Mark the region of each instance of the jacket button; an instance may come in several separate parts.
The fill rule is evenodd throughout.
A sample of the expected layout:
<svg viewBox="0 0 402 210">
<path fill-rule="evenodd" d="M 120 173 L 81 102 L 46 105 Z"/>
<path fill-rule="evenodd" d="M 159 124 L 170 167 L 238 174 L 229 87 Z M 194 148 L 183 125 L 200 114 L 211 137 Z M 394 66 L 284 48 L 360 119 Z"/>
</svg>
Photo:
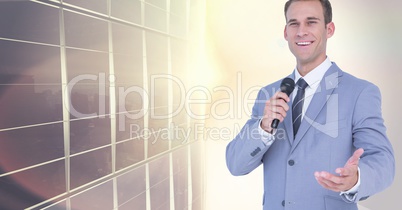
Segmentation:
<svg viewBox="0 0 402 210">
<path fill-rule="evenodd" d="M 285 200 L 282 201 L 282 206 L 285 206 Z"/>
<path fill-rule="evenodd" d="M 295 161 L 293 160 L 289 160 L 288 163 L 291 167 L 292 166 L 295 164 Z"/>
</svg>

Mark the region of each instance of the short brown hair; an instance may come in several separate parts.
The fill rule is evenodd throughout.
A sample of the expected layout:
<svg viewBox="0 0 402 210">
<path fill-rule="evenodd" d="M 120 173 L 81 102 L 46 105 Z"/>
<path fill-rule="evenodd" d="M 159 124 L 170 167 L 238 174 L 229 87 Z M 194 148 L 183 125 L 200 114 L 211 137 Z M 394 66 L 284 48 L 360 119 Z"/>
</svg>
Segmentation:
<svg viewBox="0 0 402 210">
<path fill-rule="evenodd" d="M 323 8 L 324 14 L 324 18 L 325 24 L 332 22 L 332 11 L 331 2 L 330 4 L 329 0 L 318 0 L 321 4 Z M 286 18 L 286 14 L 288 10 L 288 9 L 293 2 L 302 1 L 313 1 L 311 0 L 288 0 L 285 4 L 284 10 L 285 14 L 285 18 Z"/>
</svg>

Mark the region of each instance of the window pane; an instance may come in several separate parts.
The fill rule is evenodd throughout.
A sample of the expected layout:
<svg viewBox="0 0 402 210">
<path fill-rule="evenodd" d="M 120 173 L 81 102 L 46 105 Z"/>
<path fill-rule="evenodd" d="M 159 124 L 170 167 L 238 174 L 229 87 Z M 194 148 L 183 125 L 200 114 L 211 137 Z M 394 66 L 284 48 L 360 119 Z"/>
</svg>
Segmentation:
<svg viewBox="0 0 402 210">
<path fill-rule="evenodd" d="M 113 47 L 114 53 L 130 55 L 133 55 L 136 59 L 136 61 L 140 61 L 140 64 L 142 61 L 142 50 L 143 52 L 142 45 L 142 30 L 138 28 L 134 27 L 131 27 L 119 24 L 114 24 L 112 25 L 113 35 Z"/>
<path fill-rule="evenodd" d="M 66 191 L 65 176 L 65 161 L 62 160 L 20 172 L 8 176 L 0 177 L 0 209 L 23 209 L 39 203 L 65 192 Z"/>
<path fill-rule="evenodd" d="M 111 1 L 111 5 L 112 3 L 111 10 L 112 16 L 121 19 L 131 22 L 139 24 L 141 24 L 141 1 L 137 0 L 115 0 Z"/>
<path fill-rule="evenodd" d="M 91 149 L 93 149 L 104 145 L 111 144 L 111 135 L 110 120 L 109 116 L 104 118 L 95 118 L 79 120 L 71 121 L 70 124 L 70 154 L 73 154 Z"/>
<path fill-rule="evenodd" d="M 179 114 L 173 117 L 173 121 L 174 130 L 171 135 L 172 139 L 170 140 L 172 144 L 172 148 L 188 143 L 190 140 L 191 130 L 193 129 L 190 129 L 187 123 L 187 114 L 184 109 L 179 113 Z"/>
<path fill-rule="evenodd" d="M 0 41 L 0 84 L 57 84 L 61 83 L 61 73 L 60 48 L 34 44 L 1 40 Z"/>
<path fill-rule="evenodd" d="M 61 86 L 39 85 L 0 85 L 0 105 L 1 109 L 0 114 L 0 129 L 13 127 L 58 121 L 62 120 L 62 109 L 61 90 Z"/>
<path fill-rule="evenodd" d="M 164 156 L 149 163 L 150 179 L 151 209 L 169 209 L 170 192 L 169 181 L 169 155 L 164 155 Z"/>
<path fill-rule="evenodd" d="M 120 112 L 139 110 L 143 109 L 143 104 L 146 97 L 143 86 L 142 59 L 136 59 L 135 57 L 122 55 L 115 55 L 115 74 L 116 80 L 115 79 L 116 86 L 117 104 L 118 106 L 116 111 Z"/>
<path fill-rule="evenodd" d="M 88 115 L 94 116 L 95 115 L 103 115 L 109 113 L 109 69 L 108 54 L 81 50 L 67 49 L 67 66 L 69 86 L 71 91 L 70 95 L 71 99 L 71 112 L 70 112 L 72 119 L 84 117 Z"/>
<path fill-rule="evenodd" d="M 113 184 L 112 180 L 102 184 L 77 195 L 71 198 L 71 209 L 83 210 L 85 209 L 92 210 L 90 209 L 97 210 L 109 210 L 113 209 Z"/>
<path fill-rule="evenodd" d="M 186 16 L 186 14 L 187 7 L 186 2 L 188 0 L 171 0 L 170 3 L 170 12 L 183 18 L 184 20 Z"/>
<path fill-rule="evenodd" d="M 143 76 L 142 59 L 137 58 L 132 56 L 122 55 L 114 55 L 115 75 L 115 83 L 121 85 L 119 84 L 123 84 L 131 86 L 136 86 L 143 87 Z"/>
<path fill-rule="evenodd" d="M 102 83 L 109 83 L 109 60 L 108 53 L 103 53 L 72 49 L 66 49 L 67 65 L 68 79 L 70 83 L 74 78 L 74 81 L 89 83 L 97 84 Z M 90 79 L 82 76 L 88 74 L 94 78 Z"/>
<path fill-rule="evenodd" d="M 140 86 L 134 85 L 122 85 L 118 84 L 116 88 L 117 100 L 117 110 L 119 113 L 126 112 L 133 112 L 138 113 L 139 116 L 142 111 L 143 111 L 144 107 L 144 100 L 146 100 L 145 90 Z"/>
<path fill-rule="evenodd" d="M 75 188 L 82 185 L 100 178 L 109 174 L 112 172 L 111 150 L 111 146 L 97 150 L 93 151 L 76 156 L 71 157 L 70 162 L 71 160 L 71 176 L 70 174 L 71 182 L 71 189 Z"/>
<path fill-rule="evenodd" d="M 191 144 L 191 166 L 192 173 L 191 171 L 192 177 L 192 184 L 193 204 L 196 208 L 194 209 L 202 209 L 200 208 L 199 208 L 201 204 L 203 191 L 203 185 L 202 181 L 203 179 L 199 176 L 202 176 L 202 165 L 203 167 L 202 160 L 202 156 L 200 148 L 200 144 L 202 144 L 198 142 L 196 143 Z"/>
<path fill-rule="evenodd" d="M 155 117 L 156 115 L 161 116 L 166 115 L 168 111 L 168 109 L 167 107 L 163 107 L 161 108 L 156 108 L 152 110 L 150 110 L 151 113 L 149 117 L 149 129 L 153 132 L 159 132 L 159 131 L 168 127 L 167 120 L 169 119 L 162 119 Z M 155 116 L 152 116 L 153 115 Z"/>
<path fill-rule="evenodd" d="M 169 149 L 169 143 L 168 134 L 168 130 L 166 129 L 162 130 L 158 131 L 160 132 L 154 132 L 149 134 L 151 135 L 148 140 L 148 157 L 151 157 L 159 154 Z"/>
<path fill-rule="evenodd" d="M 144 142 L 143 138 L 139 138 L 137 139 L 131 140 L 120 143 L 116 145 L 116 170 L 119 170 L 129 166 L 138 162 L 144 159 Z"/>
<path fill-rule="evenodd" d="M 187 60 L 186 44 L 184 41 L 172 38 L 171 41 L 171 57 L 172 73 L 177 81 L 172 82 L 173 102 L 174 105 L 179 105 L 183 103 L 184 103 L 184 98 L 187 90 L 185 88 L 189 86 L 186 83 L 188 75 L 187 67 L 186 67 L 188 58 Z"/>
<path fill-rule="evenodd" d="M 146 210 L 146 194 L 145 192 L 133 198 L 128 201 L 120 206 L 119 205 L 119 210 L 134 210 L 132 209 L 139 210 Z"/>
<path fill-rule="evenodd" d="M 166 9 L 166 0 L 145 0 L 145 2 L 146 2 L 161 8 L 164 9 Z"/>
<path fill-rule="evenodd" d="M 164 155 L 164 156 L 150 162 L 149 165 L 150 187 L 169 179 L 169 157 L 168 155 Z M 165 192 L 169 192 L 169 188 L 167 188 Z"/>
<path fill-rule="evenodd" d="M 168 150 L 169 146 L 169 139 L 168 120 L 166 119 L 156 119 L 150 118 L 149 121 L 149 134 L 150 136 L 148 140 L 148 157 L 151 157 L 167 150 Z"/>
<path fill-rule="evenodd" d="M 151 187 L 150 191 L 151 203 L 151 208 L 152 210 L 156 210 L 169 209 L 170 204 L 169 189 L 169 180 L 165 180 L 163 181 L 152 187 Z"/>
<path fill-rule="evenodd" d="M 48 161 L 59 158 L 64 157 L 64 153 L 63 130 L 62 123 L 55 123 L 57 124 L 46 125 L 0 132 L 0 174 L 12 171 Z"/>
<path fill-rule="evenodd" d="M 106 21 L 101 20 L 68 11 L 64 11 L 65 29 L 66 46 L 97 50 L 108 52 L 108 25 Z"/>
<path fill-rule="evenodd" d="M 100 13 L 107 14 L 107 0 L 68 0 L 63 0 L 64 2 L 75 5 L 76 6 L 82 7 L 86 9 L 92 10 Z"/>
<path fill-rule="evenodd" d="M 168 96 L 167 59 L 167 38 L 159 34 L 149 32 L 146 34 L 147 50 L 147 63 L 149 78 L 150 78 L 149 85 L 149 89 L 150 103 L 152 111 L 158 116 L 166 116 L 167 111 L 163 111 L 168 105 Z"/>
<path fill-rule="evenodd" d="M 166 14 L 167 15 L 166 11 L 154 6 L 148 4 L 144 4 L 145 8 L 145 26 L 150 28 L 165 32 L 167 31 L 167 24 L 166 22 L 167 18 Z"/>
<path fill-rule="evenodd" d="M 174 182 L 174 189 L 175 205 L 175 209 L 186 209 L 188 206 L 188 178 L 187 173 L 188 175 L 187 164 L 187 147 L 185 147 L 173 153 L 173 170 L 174 176 L 173 174 Z"/>
<path fill-rule="evenodd" d="M 144 130 L 144 118 L 142 117 L 137 117 L 137 115 L 141 115 L 141 116 L 145 115 L 143 113 L 141 114 L 137 112 L 132 112 L 127 113 L 117 114 L 116 125 L 117 125 L 116 140 L 118 141 L 125 140 L 129 139 L 138 138 L 145 135 Z"/>
<path fill-rule="evenodd" d="M 59 12 L 57 8 L 50 7 L 32 2 L 25 1 L 11 1 L 7 2 L 0 2 L 0 29 L 0 37 L 45 43 L 52 44 L 59 44 L 60 35 L 59 34 Z"/>
<path fill-rule="evenodd" d="M 100 88 L 98 85 L 76 85 L 72 88 L 70 96 L 71 97 L 70 112 L 71 119 L 75 119 L 87 117 L 102 116 L 109 113 L 109 87 L 105 86 L 102 83 Z"/>
<path fill-rule="evenodd" d="M 144 193 L 146 189 L 145 180 L 145 166 L 142 166 L 117 177 L 117 180 L 118 202 L 119 206 L 131 200 Z M 144 199 L 144 205 L 145 203 L 145 197 Z M 135 209 L 137 208 L 133 208 L 131 209 Z M 137 209 L 141 209 L 143 208 L 139 208 Z"/>
<path fill-rule="evenodd" d="M 153 77 L 150 82 L 149 96 L 151 109 L 152 108 L 156 108 L 155 113 L 157 116 L 166 116 L 167 111 L 165 112 L 161 112 L 160 108 L 164 108 L 168 107 L 169 103 L 168 102 L 168 78 L 166 78 L 166 75 L 152 75 Z"/>
<path fill-rule="evenodd" d="M 66 201 L 61 201 L 63 202 L 60 202 L 51 206 L 44 208 L 44 210 L 65 210 L 67 209 L 67 205 Z"/>
<path fill-rule="evenodd" d="M 167 54 L 168 50 L 167 45 L 167 37 L 156 33 L 151 32 L 147 32 L 146 35 L 146 47 L 148 66 L 148 70 L 149 74 L 167 73 L 167 60 L 168 62 Z"/>
</svg>

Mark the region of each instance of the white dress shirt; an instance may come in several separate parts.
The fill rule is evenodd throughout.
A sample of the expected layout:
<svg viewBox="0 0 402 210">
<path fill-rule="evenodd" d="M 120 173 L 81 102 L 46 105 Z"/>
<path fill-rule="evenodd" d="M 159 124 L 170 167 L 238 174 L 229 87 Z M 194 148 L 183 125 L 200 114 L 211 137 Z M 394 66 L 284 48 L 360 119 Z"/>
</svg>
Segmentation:
<svg viewBox="0 0 402 210">
<path fill-rule="evenodd" d="M 305 90 L 305 97 L 302 112 L 301 120 L 302 120 L 311 101 L 323 77 L 332 64 L 328 57 L 327 56 L 326 60 L 302 78 L 307 82 L 308 85 Z M 297 69 L 294 70 L 295 78 L 295 84 L 302 77 L 298 71 Z M 292 99 L 293 101 L 296 95 L 297 95 L 298 89 L 296 86 L 292 94 Z"/>
<path fill-rule="evenodd" d="M 308 86 L 305 90 L 305 98 L 303 106 L 301 120 L 302 120 L 307 109 L 321 81 L 325 73 L 330 67 L 332 64 L 328 57 L 327 57 L 325 61 L 318 66 L 302 78 L 307 82 Z M 272 144 L 275 139 L 274 135 L 271 134 L 262 129 L 260 125 L 259 128 L 259 132 L 262 136 L 261 140 L 268 146 Z M 301 76 L 297 69 L 294 70 L 295 78 L 295 83 L 297 83 L 298 79 L 302 77 Z M 294 91 L 293 91 L 291 96 L 293 101 L 295 97 L 299 88 L 295 87 Z M 261 121 L 260 124 L 261 126 Z"/>
</svg>

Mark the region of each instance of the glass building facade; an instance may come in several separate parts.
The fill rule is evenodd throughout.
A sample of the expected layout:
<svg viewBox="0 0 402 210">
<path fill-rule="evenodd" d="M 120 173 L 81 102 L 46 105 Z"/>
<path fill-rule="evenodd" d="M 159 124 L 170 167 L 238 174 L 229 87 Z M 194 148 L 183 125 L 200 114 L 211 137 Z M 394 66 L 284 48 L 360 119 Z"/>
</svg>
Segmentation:
<svg viewBox="0 0 402 210">
<path fill-rule="evenodd" d="M 0 209 L 30 209 L 65 210 L 114 209 L 118 210 L 133 209 L 156 210 L 203 209 L 203 177 L 202 142 L 196 140 L 195 136 L 175 131 L 190 131 L 196 120 L 190 117 L 182 107 L 182 90 L 167 77 L 172 76 L 184 86 L 188 85 L 193 50 L 191 40 L 202 32 L 202 2 L 197 0 L 37 0 L 33 1 L 0 1 L 0 205 Z"/>
</svg>

